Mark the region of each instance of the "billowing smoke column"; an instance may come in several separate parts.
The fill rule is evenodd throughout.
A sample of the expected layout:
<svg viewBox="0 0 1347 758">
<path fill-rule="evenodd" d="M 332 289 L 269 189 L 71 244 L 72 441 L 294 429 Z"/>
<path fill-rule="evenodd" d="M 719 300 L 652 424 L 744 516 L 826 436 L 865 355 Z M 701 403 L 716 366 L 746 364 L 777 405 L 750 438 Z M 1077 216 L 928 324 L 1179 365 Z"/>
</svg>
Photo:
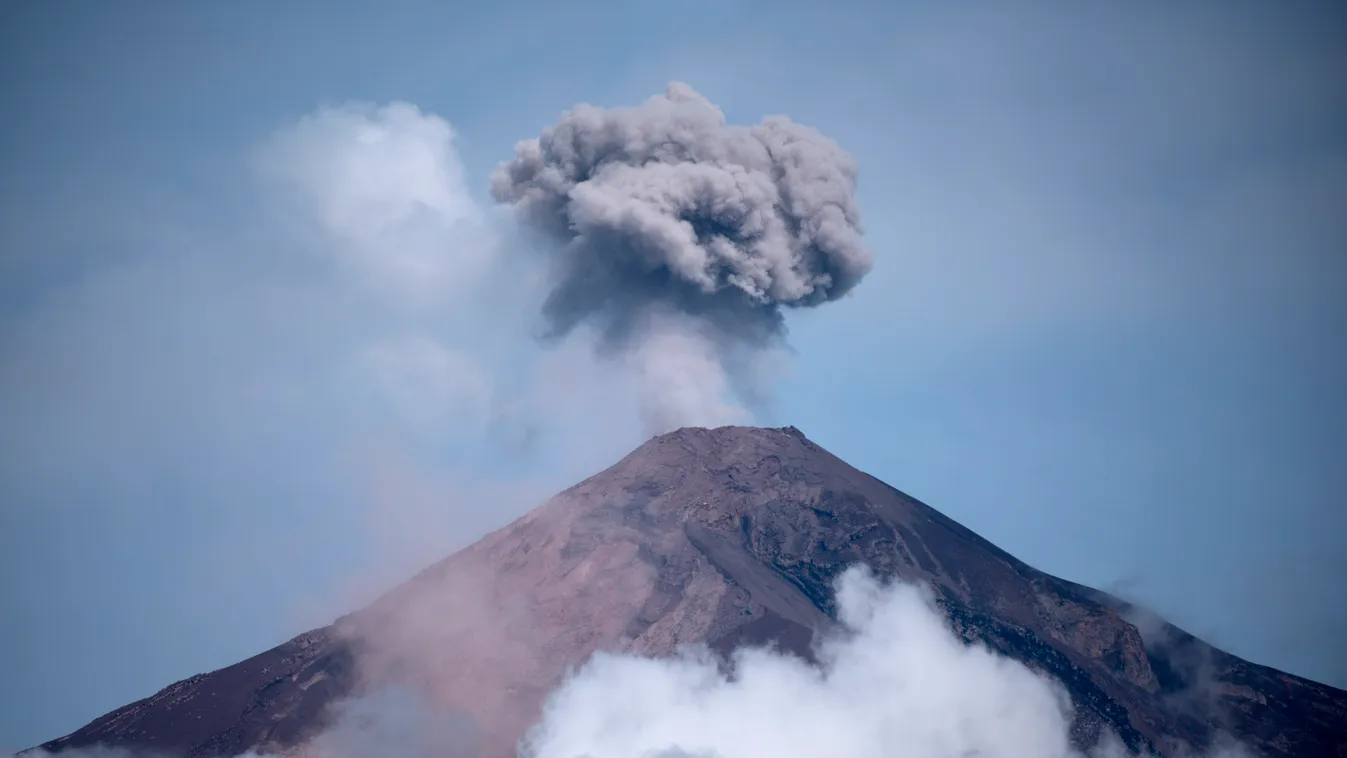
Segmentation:
<svg viewBox="0 0 1347 758">
<path fill-rule="evenodd" d="M 752 127 L 730 125 L 717 107 L 684 83 L 672 83 L 663 94 L 631 108 L 575 107 L 537 138 L 518 143 L 513 160 L 498 167 L 490 188 L 497 201 L 512 204 L 521 220 L 554 243 L 551 287 L 543 307 L 551 338 L 562 338 L 583 323 L 597 328 L 603 351 L 630 356 L 657 331 L 675 329 L 695 334 L 722 355 L 736 348 L 762 349 L 784 335 L 782 308 L 817 306 L 847 294 L 870 271 L 873 256 L 863 240 L 856 195 L 857 167 L 853 158 L 828 137 L 783 117 L 771 117 Z"/>
</svg>

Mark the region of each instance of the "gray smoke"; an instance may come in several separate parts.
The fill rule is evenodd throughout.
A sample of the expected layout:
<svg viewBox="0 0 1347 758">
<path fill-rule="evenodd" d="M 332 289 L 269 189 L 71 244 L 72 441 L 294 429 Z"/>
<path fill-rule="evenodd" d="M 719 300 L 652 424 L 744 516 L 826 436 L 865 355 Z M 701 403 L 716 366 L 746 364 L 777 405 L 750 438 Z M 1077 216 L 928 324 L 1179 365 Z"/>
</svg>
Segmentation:
<svg viewBox="0 0 1347 758">
<path fill-rule="evenodd" d="M 752 128 L 728 124 L 722 111 L 686 84 L 674 82 L 662 94 L 628 109 L 577 105 L 537 138 L 518 143 L 513 161 L 502 164 L 492 175 L 491 189 L 496 201 L 512 204 L 521 220 L 553 242 L 553 280 L 543 308 L 550 337 L 560 338 L 585 321 L 598 328 L 606 349 L 626 350 L 660 315 L 695 318 L 722 344 L 762 346 L 783 334 L 782 308 L 816 306 L 845 295 L 871 270 L 872 254 L 863 241 L 856 196 L 857 167 L 853 158 L 823 134 L 783 117 L 768 117 Z"/>
</svg>

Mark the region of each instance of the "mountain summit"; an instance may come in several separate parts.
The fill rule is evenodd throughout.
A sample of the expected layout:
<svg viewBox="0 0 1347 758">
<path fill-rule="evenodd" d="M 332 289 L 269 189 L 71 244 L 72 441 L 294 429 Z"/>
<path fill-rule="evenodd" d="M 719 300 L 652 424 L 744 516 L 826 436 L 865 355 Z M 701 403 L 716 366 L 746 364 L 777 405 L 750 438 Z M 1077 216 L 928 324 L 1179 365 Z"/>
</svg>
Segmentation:
<svg viewBox="0 0 1347 758">
<path fill-rule="evenodd" d="M 234 756 L 248 751 L 297 752 L 323 730 L 346 699 L 390 685 L 416 691 L 440 711 L 470 716 L 480 756 L 507 757 L 566 673 L 600 650 L 670 657 L 684 645 L 702 643 L 721 653 L 746 645 L 769 644 L 811 659 L 815 635 L 838 625 L 834 582 L 850 565 L 867 564 L 878 576 L 927 584 L 954 632 L 968 642 L 982 644 L 1060 682 L 1075 706 L 1071 741 L 1086 747 L 1111 732 L 1130 748 L 1174 755 L 1184 744 L 1203 749 L 1223 732 L 1270 756 L 1347 755 L 1347 693 L 1236 658 L 1106 594 L 1038 572 L 941 513 L 841 461 L 793 429 L 688 428 L 652 439 L 606 470 L 558 494 L 518 520 L 430 567 L 360 611 L 236 665 L 179 682 L 42 747 L 53 752 L 99 743 L 190 756 Z"/>
</svg>

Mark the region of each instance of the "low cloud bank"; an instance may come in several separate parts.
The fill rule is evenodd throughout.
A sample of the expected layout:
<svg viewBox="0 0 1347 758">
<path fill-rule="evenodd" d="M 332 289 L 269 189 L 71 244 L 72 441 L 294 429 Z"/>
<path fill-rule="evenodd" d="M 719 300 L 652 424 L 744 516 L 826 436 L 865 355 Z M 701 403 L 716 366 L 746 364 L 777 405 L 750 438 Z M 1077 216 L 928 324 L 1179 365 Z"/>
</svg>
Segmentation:
<svg viewBox="0 0 1347 758">
<path fill-rule="evenodd" d="M 543 719 L 520 746 L 524 758 L 756 758 L 760 757 L 905 758 L 1085 758 L 1068 740 L 1072 714 L 1069 699 L 1055 682 L 983 647 L 965 645 L 948 627 L 942 614 L 922 589 L 908 584 L 883 584 L 863 569 L 851 569 L 839 579 L 837 600 L 845 632 L 824 641 L 817 668 L 798 658 L 764 649 L 745 649 L 736 653 L 730 674 L 706 650 L 691 650 L 672 660 L 599 654 L 564 683 L 546 703 Z M 1091 758 L 1109 758 L 1128 754 L 1116 740 L 1107 740 L 1089 753 Z M 1234 758 L 1247 754 L 1241 747 L 1229 746 L 1212 751 L 1211 758 Z"/>
</svg>

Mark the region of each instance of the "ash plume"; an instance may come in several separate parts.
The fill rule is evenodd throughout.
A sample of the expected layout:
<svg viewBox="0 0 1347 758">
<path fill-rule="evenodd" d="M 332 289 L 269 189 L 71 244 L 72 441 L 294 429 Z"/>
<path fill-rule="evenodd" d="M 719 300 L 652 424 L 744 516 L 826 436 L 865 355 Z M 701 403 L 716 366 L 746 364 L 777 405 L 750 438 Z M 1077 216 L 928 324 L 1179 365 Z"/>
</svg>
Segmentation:
<svg viewBox="0 0 1347 758">
<path fill-rule="evenodd" d="M 490 180 L 494 199 L 512 205 L 522 223 L 547 238 L 552 275 L 542 309 L 549 339 L 561 339 L 583 324 L 597 329 L 601 353 L 624 356 L 672 322 L 692 320 L 699 326 L 689 329 L 723 355 L 732 348 L 766 348 L 784 337 L 783 308 L 813 307 L 839 298 L 853 289 L 872 268 L 873 256 L 864 241 L 856 196 L 858 168 L 854 159 L 827 136 L 782 116 L 769 117 L 753 127 L 729 124 L 721 110 L 689 86 L 675 81 L 662 94 L 634 107 L 616 108 L 577 105 L 538 137 L 517 143 L 513 160 L 499 166 Z M 648 417 L 668 417 L 668 412 L 650 411 Z"/>
</svg>

